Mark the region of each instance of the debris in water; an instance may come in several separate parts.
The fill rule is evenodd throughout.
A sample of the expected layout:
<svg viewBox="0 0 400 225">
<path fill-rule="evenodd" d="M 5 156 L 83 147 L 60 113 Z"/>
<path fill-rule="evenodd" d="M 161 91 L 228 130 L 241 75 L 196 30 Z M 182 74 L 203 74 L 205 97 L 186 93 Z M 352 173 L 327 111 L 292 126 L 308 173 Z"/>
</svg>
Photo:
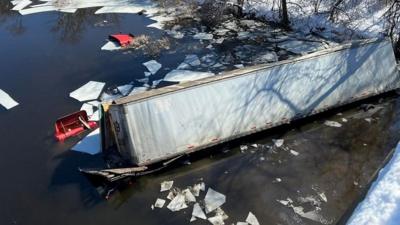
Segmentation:
<svg viewBox="0 0 400 225">
<path fill-rule="evenodd" d="M 162 208 L 164 205 L 166 201 L 166 200 L 158 198 L 157 197 L 156 203 L 155 201 L 154 207 L 158 208 Z"/>
<path fill-rule="evenodd" d="M 218 208 L 225 203 L 226 199 L 226 196 L 216 191 L 209 187 L 204 200 L 205 202 L 205 210 L 207 214 L 213 211 Z"/>
<path fill-rule="evenodd" d="M 100 95 L 105 85 L 106 84 L 102 82 L 90 81 L 84 85 L 76 90 L 70 93 L 70 97 L 74 98 L 79 101 L 84 102 L 84 101 L 97 100 Z"/>
<path fill-rule="evenodd" d="M 295 156 L 298 156 L 300 154 L 296 151 L 292 150 L 290 150 L 290 153 Z"/>
<path fill-rule="evenodd" d="M 151 60 L 142 64 L 146 67 L 147 67 L 147 68 L 152 75 L 153 73 L 153 75 L 157 73 L 160 68 L 161 70 L 162 65 L 156 61 L 155 60 Z"/>
<path fill-rule="evenodd" d="M 199 204 L 200 203 L 195 203 L 193 207 L 192 218 L 194 217 L 196 218 L 200 218 L 206 220 L 207 218 L 204 212 L 201 208 Z"/>
<path fill-rule="evenodd" d="M 183 194 L 179 193 L 172 199 L 172 201 L 168 204 L 167 208 L 171 210 L 172 211 L 179 211 L 188 207 L 185 202 L 185 196 Z"/>
<path fill-rule="evenodd" d="M 175 82 L 184 82 L 196 80 L 208 77 L 214 76 L 214 74 L 210 72 L 188 71 L 190 70 L 173 70 L 167 74 L 166 75 L 164 78 L 164 81 Z"/>
<path fill-rule="evenodd" d="M 339 123 L 335 121 L 331 121 L 327 120 L 323 123 L 327 126 L 336 127 L 338 128 L 343 126 L 342 125 L 342 124 Z"/>
<path fill-rule="evenodd" d="M 99 128 L 97 128 L 86 136 L 83 140 L 79 141 L 76 145 L 71 148 L 71 150 L 72 150 L 89 154 L 93 155 L 97 154 L 101 152 L 100 132 Z"/>
<path fill-rule="evenodd" d="M 276 147 L 280 147 L 284 144 L 284 140 L 282 139 L 272 139 L 272 140 L 274 143 Z"/>
<path fill-rule="evenodd" d="M 18 105 L 20 104 L 18 103 L 5 92 L 1 89 L 0 90 L 0 104 L 8 110 Z"/>
<path fill-rule="evenodd" d="M 174 181 L 165 181 L 161 183 L 161 187 L 160 192 L 162 192 L 170 190 L 172 188 Z"/>
<path fill-rule="evenodd" d="M 288 205 L 294 202 L 293 201 L 293 200 L 289 198 L 286 199 L 288 200 L 276 200 L 283 205 L 287 206 Z"/>
<path fill-rule="evenodd" d="M 257 219 L 253 213 L 249 212 L 249 213 L 246 219 L 246 222 L 251 225 L 259 225 L 259 223 Z"/>
<path fill-rule="evenodd" d="M 345 122 L 345 123 L 349 121 L 345 118 L 340 119 L 343 121 L 341 122 Z"/>
</svg>

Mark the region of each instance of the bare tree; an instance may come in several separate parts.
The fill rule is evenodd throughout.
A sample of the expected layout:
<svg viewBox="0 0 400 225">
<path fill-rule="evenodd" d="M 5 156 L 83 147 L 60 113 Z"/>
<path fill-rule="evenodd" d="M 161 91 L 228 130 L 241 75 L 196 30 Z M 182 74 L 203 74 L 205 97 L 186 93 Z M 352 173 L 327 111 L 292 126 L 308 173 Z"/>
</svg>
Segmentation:
<svg viewBox="0 0 400 225">
<path fill-rule="evenodd" d="M 385 12 L 384 16 L 387 22 L 386 34 L 389 36 L 394 46 L 394 50 L 396 55 L 396 58 L 400 58 L 400 6 L 400 0 L 388 0 L 388 2 L 389 6 L 387 11 Z"/>
<path fill-rule="evenodd" d="M 282 25 L 286 28 L 289 28 L 290 23 L 288 14 L 287 5 L 287 1 L 285 0 L 281 0 L 282 16 L 281 21 Z"/>
</svg>

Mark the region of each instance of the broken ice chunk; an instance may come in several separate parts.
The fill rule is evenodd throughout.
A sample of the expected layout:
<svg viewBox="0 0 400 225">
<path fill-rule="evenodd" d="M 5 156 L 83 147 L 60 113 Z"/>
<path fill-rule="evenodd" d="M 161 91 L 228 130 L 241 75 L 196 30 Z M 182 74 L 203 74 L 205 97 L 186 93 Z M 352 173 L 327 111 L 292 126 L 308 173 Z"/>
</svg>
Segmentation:
<svg viewBox="0 0 400 225">
<path fill-rule="evenodd" d="M 199 204 L 200 203 L 195 203 L 193 207 L 192 217 L 195 217 L 200 218 L 206 220 L 204 219 L 208 219 L 207 218 L 205 214 L 201 208 Z"/>
<path fill-rule="evenodd" d="M 176 196 L 174 192 L 172 191 L 170 191 L 167 197 L 167 199 L 171 200 Z"/>
<path fill-rule="evenodd" d="M 217 208 L 216 211 L 215 216 L 213 217 L 208 218 L 208 221 L 214 225 L 223 225 L 225 224 L 224 221 L 225 220 L 229 218 L 226 214 L 221 208 Z"/>
<path fill-rule="evenodd" d="M 124 96 L 126 96 L 130 93 L 133 88 L 133 85 L 132 84 L 128 84 L 126 85 L 118 86 L 117 88 L 120 93 Z"/>
<path fill-rule="evenodd" d="M 0 90 L 0 104 L 6 108 L 7 110 L 12 108 L 18 105 L 20 104 L 18 103 L 13 99 L 5 92 L 1 89 Z"/>
<path fill-rule="evenodd" d="M 144 72 L 145 77 L 148 77 L 152 75 L 152 73 L 148 72 Z"/>
<path fill-rule="evenodd" d="M 345 118 L 340 119 L 343 121 L 341 122 L 347 122 L 349 121 Z"/>
<path fill-rule="evenodd" d="M 293 201 L 293 200 L 289 198 L 286 199 L 288 200 L 276 200 L 283 205 L 287 206 L 288 205 L 294 202 Z"/>
<path fill-rule="evenodd" d="M 277 178 L 276 177 L 275 182 L 279 183 L 283 180 L 281 178 Z"/>
<path fill-rule="evenodd" d="M 82 110 L 86 111 L 87 115 L 89 116 L 93 115 L 93 106 L 87 103 L 84 103 L 81 108 L 80 110 L 82 111 Z"/>
<path fill-rule="evenodd" d="M 135 87 L 129 94 L 130 96 L 133 95 L 137 94 L 142 93 L 148 90 L 148 88 L 146 87 Z"/>
<path fill-rule="evenodd" d="M 193 54 L 192 55 L 188 55 L 186 56 L 184 62 L 182 62 L 190 65 L 193 66 L 198 66 L 202 63 L 201 62 L 198 56 Z"/>
<path fill-rule="evenodd" d="M 210 72 L 188 71 L 190 70 L 173 70 L 167 74 L 164 78 L 164 81 L 175 82 L 184 82 L 196 80 L 201 79 L 208 77 L 214 76 L 214 74 Z"/>
<path fill-rule="evenodd" d="M 205 40 L 211 40 L 213 39 L 213 35 L 208 33 L 198 33 L 193 36 L 194 39 Z"/>
<path fill-rule="evenodd" d="M 12 10 L 18 11 L 23 9 L 32 3 L 32 1 L 28 0 L 23 0 L 19 2 L 18 3 L 18 4 L 13 7 Z"/>
<path fill-rule="evenodd" d="M 155 60 L 151 60 L 142 64 L 149 70 L 149 72 L 153 74 L 153 75 L 157 73 L 160 68 L 161 70 L 162 65 L 156 61 Z"/>
<path fill-rule="evenodd" d="M 276 147 L 280 147 L 284 144 L 284 140 L 282 139 L 272 139 L 272 140 L 274 143 Z"/>
<path fill-rule="evenodd" d="M 109 40 L 106 44 L 101 47 L 101 50 L 112 51 L 116 50 L 120 50 L 121 48 L 121 47 L 118 43 L 110 41 Z"/>
<path fill-rule="evenodd" d="M 294 150 L 290 150 L 290 153 L 295 156 L 298 156 L 300 154 L 298 152 Z"/>
<path fill-rule="evenodd" d="M 106 84 L 102 82 L 90 81 L 84 85 L 76 90 L 70 93 L 70 97 L 74 98 L 81 102 L 86 101 L 94 100 L 98 98 L 101 92 L 105 85 Z"/>
<path fill-rule="evenodd" d="M 324 192 L 320 192 L 322 193 L 318 193 L 318 194 L 322 201 L 323 200 L 325 202 L 327 202 L 327 198 Z"/>
<path fill-rule="evenodd" d="M 88 134 L 83 140 L 79 141 L 76 145 L 71 148 L 71 150 L 76 151 L 77 151 L 93 155 L 97 154 L 101 152 L 100 137 L 99 127 L 97 129 Z"/>
<path fill-rule="evenodd" d="M 251 225 L 259 225 L 259 223 L 257 219 L 253 213 L 249 212 L 249 213 L 246 219 L 246 222 L 250 224 Z"/>
<path fill-rule="evenodd" d="M 179 211 L 188 207 L 185 202 L 185 196 L 183 194 L 179 193 L 174 197 L 174 199 L 168 204 L 167 208 L 171 210 L 172 211 Z"/>
<path fill-rule="evenodd" d="M 170 190 L 172 187 L 174 182 L 172 181 L 165 181 L 161 183 L 161 187 L 160 192 L 162 192 Z"/>
<path fill-rule="evenodd" d="M 331 121 L 327 120 L 324 122 L 325 125 L 333 127 L 338 127 L 336 128 L 342 127 L 342 124 L 339 123 L 335 121 Z"/>
<path fill-rule="evenodd" d="M 244 151 L 248 150 L 248 146 L 246 145 L 242 145 L 241 144 L 240 149 L 243 154 Z"/>
<path fill-rule="evenodd" d="M 204 182 L 200 182 L 202 183 L 196 184 L 193 186 L 192 191 L 194 195 L 194 196 L 198 197 L 200 193 L 200 191 L 205 191 L 205 186 Z"/>
<path fill-rule="evenodd" d="M 204 200 L 205 202 L 205 209 L 207 214 L 213 211 L 225 203 L 226 199 L 226 196 L 210 188 L 209 188 L 207 192 Z"/>
<path fill-rule="evenodd" d="M 242 64 L 238 64 L 234 65 L 236 68 L 241 69 L 239 68 L 244 68 L 244 65 Z"/>
<path fill-rule="evenodd" d="M 166 201 L 164 199 L 160 199 L 158 197 L 154 205 L 154 206 L 158 208 L 162 208 L 164 205 Z"/>
<path fill-rule="evenodd" d="M 237 222 L 236 225 L 248 225 L 248 223 L 246 222 Z"/>
<path fill-rule="evenodd" d="M 100 101 L 94 100 L 95 101 L 91 101 L 87 102 L 87 104 L 92 105 L 94 107 L 99 107 L 100 103 L 101 105 Z"/>
<path fill-rule="evenodd" d="M 187 202 L 196 202 L 196 198 L 195 197 L 189 189 L 186 189 L 182 191 L 183 196 L 184 195 Z"/>
<path fill-rule="evenodd" d="M 190 220 L 190 222 L 196 221 L 197 220 L 196 217 L 192 216 Z"/>
</svg>

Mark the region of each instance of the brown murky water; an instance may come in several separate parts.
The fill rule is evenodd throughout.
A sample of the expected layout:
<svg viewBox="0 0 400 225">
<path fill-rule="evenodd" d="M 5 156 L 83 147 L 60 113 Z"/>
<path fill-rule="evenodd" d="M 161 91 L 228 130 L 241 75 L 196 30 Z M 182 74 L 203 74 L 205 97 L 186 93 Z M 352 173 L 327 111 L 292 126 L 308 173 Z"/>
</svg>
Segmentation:
<svg viewBox="0 0 400 225">
<path fill-rule="evenodd" d="M 193 184 L 201 178 L 210 187 L 226 195 L 227 201 L 222 207 L 229 216 L 227 224 L 244 220 L 250 210 L 262 224 L 335 224 L 356 202 L 390 151 L 396 144 L 400 136 L 399 115 L 400 110 L 399 99 L 395 96 L 387 96 L 379 103 L 378 98 L 370 101 L 383 108 L 371 116 L 361 110 L 356 105 L 339 111 L 317 116 L 311 119 L 245 138 L 191 157 L 191 164 L 177 166 L 167 171 L 134 180 L 130 185 L 122 186 L 112 192 L 108 200 L 104 199 L 100 189 L 77 171 L 78 167 L 94 167 L 104 165 L 101 156 L 91 156 L 70 151 L 69 148 L 80 139 L 76 137 L 60 145 L 53 138 L 53 123 L 60 116 L 79 109 L 81 104 L 68 97 L 68 93 L 90 80 L 105 81 L 107 86 L 124 84 L 143 77 L 143 62 L 150 60 L 147 56 L 114 52 L 103 52 L 99 50 L 110 33 L 127 30 L 156 37 L 161 35 L 160 31 L 145 27 L 152 22 L 138 15 L 111 15 L 93 16 L 93 10 L 81 10 L 74 15 L 67 16 L 57 13 L 48 13 L 22 17 L 9 10 L 10 5 L 0 1 L 0 87 L 16 99 L 21 104 L 8 112 L 0 107 L 0 139 L 1 143 L 0 168 L 3 174 L 0 189 L 0 224 L 174 224 L 188 224 L 191 214 L 191 208 L 174 213 L 164 208 L 152 211 L 150 207 L 158 197 L 166 197 L 158 192 L 160 183 L 165 180 L 175 180 L 175 185 L 182 188 Z M 169 51 L 156 59 L 166 67 L 175 68 L 185 57 L 178 52 Z M 341 128 L 330 127 L 323 124 L 326 119 L 341 122 Z M 284 138 L 284 148 L 273 147 L 272 139 Z M 293 201 L 290 208 L 277 201 L 288 198 Z M 241 152 L 238 147 L 245 144 L 249 146 L 247 151 Z M 169 71 L 163 70 L 155 79 L 159 79 Z M 254 142 L 262 146 L 258 148 L 250 147 Z M 303 206 L 303 214 L 294 211 Z M 197 221 L 192 224 L 206 224 L 206 221 Z M 97 26 L 106 20 L 110 21 L 104 26 Z M 349 122 L 342 122 L 345 117 Z"/>
</svg>

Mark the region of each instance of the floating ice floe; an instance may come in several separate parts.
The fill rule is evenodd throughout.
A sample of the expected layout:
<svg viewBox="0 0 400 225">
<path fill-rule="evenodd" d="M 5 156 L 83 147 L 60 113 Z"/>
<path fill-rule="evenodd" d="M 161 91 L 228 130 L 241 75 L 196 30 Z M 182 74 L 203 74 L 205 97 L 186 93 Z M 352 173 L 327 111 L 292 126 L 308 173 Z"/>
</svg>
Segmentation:
<svg viewBox="0 0 400 225">
<path fill-rule="evenodd" d="M 166 207 L 172 211 L 179 211 L 188 207 L 185 201 L 185 197 L 182 193 L 178 193 Z"/>
<path fill-rule="evenodd" d="M 86 111 L 87 114 L 90 118 L 91 114 L 92 116 L 94 111 L 93 109 L 93 105 L 86 103 L 84 103 L 81 108 L 80 110 L 82 111 L 82 110 Z"/>
<path fill-rule="evenodd" d="M 253 213 L 249 212 L 249 213 L 246 219 L 246 222 L 251 225 L 259 225 L 259 223 L 257 219 Z"/>
<path fill-rule="evenodd" d="M 148 87 L 135 87 L 129 94 L 129 96 L 145 92 L 148 90 Z"/>
<path fill-rule="evenodd" d="M 89 82 L 85 84 L 85 85 L 70 93 L 70 97 L 82 102 L 84 101 L 88 101 L 97 99 L 100 95 L 105 85 L 105 83 L 93 81 L 89 81 Z"/>
<path fill-rule="evenodd" d="M 244 65 L 242 64 L 238 64 L 234 65 L 234 66 L 239 69 L 244 68 Z"/>
<path fill-rule="evenodd" d="M 106 6 L 99 9 L 94 13 L 97 14 L 114 13 L 128 13 L 133 14 L 138 13 L 144 10 L 144 8 L 133 5 L 132 6 L 128 5 L 125 5 L 121 6 Z"/>
<path fill-rule="evenodd" d="M 195 203 L 193 207 L 192 216 L 193 217 L 202 219 L 206 220 L 207 218 L 204 212 L 201 208 L 199 204 L 200 203 Z"/>
<path fill-rule="evenodd" d="M 216 191 L 209 187 L 204 200 L 205 204 L 205 210 L 207 214 L 213 211 L 218 208 L 224 204 L 226 200 L 226 196 Z"/>
<path fill-rule="evenodd" d="M 100 119 L 100 112 L 101 111 L 97 110 L 95 111 L 94 111 L 92 115 L 89 117 L 89 121 L 99 121 Z"/>
<path fill-rule="evenodd" d="M 167 74 L 164 78 L 164 81 L 175 82 L 184 82 L 196 80 L 201 79 L 208 77 L 214 76 L 216 74 L 209 72 L 204 72 L 185 70 L 173 70 Z"/>
<path fill-rule="evenodd" d="M 327 120 L 323 123 L 327 126 L 336 127 L 338 128 L 343 126 L 342 125 L 342 124 L 339 123 L 335 121 L 331 121 Z"/>
<path fill-rule="evenodd" d="M 205 191 L 205 184 L 204 182 L 200 182 L 202 183 L 196 184 L 194 185 L 192 189 L 192 192 L 194 196 L 198 197 L 200 193 L 200 191 Z"/>
<path fill-rule="evenodd" d="M 155 201 L 154 207 L 158 208 L 162 208 L 164 205 L 166 201 L 163 199 L 157 198 L 156 203 Z"/>
<path fill-rule="evenodd" d="M 298 156 L 300 154 L 298 152 L 294 150 L 290 150 L 290 153 L 295 156 Z"/>
<path fill-rule="evenodd" d="M 156 61 L 155 60 L 151 60 L 142 64 L 147 68 L 150 73 L 154 75 L 155 74 L 161 69 L 162 65 Z"/>
<path fill-rule="evenodd" d="M 272 140 L 274 143 L 276 147 L 280 147 L 283 146 L 284 142 L 284 139 L 272 139 Z"/>
<path fill-rule="evenodd" d="M 189 189 L 186 189 L 182 191 L 183 196 L 184 195 L 187 202 L 196 202 L 196 198 L 195 197 Z"/>
<path fill-rule="evenodd" d="M 121 47 L 118 43 L 110 41 L 108 41 L 105 45 L 101 47 L 101 50 L 112 51 L 116 50 L 120 50 L 121 48 Z"/>
<path fill-rule="evenodd" d="M 159 16 L 154 16 L 149 18 L 156 21 L 156 22 L 149 25 L 146 27 L 150 27 L 162 30 L 164 27 L 165 22 L 171 21 L 175 19 L 175 17 L 166 16 L 162 15 L 157 15 Z"/>
<path fill-rule="evenodd" d="M 19 1 L 12 9 L 13 10 L 18 11 L 23 9 L 28 6 L 33 2 L 29 0 L 21 0 L 23 1 Z"/>
<path fill-rule="evenodd" d="M 342 118 L 341 121 L 345 123 L 349 121 L 345 118 Z"/>
<path fill-rule="evenodd" d="M 54 6 L 50 5 L 46 6 L 45 6 L 29 8 L 19 10 L 19 13 L 22 15 L 27 15 L 36 13 L 47 12 L 54 11 L 58 11 L 58 8 Z"/>
<path fill-rule="evenodd" d="M 95 101 L 90 101 L 86 103 L 89 104 L 95 107 L 100 107 L 98 106 L 102 103 L 100 101 L 94 100 Z"/>
<path fill-rule="evenodd" d="M 190 54 L 192 55 L 186 55 L 185 59 L 183 63 L 187 64 L 191 66 L 200 66 L 201 62 L 198 56 L 194 54 Z"/>
<path fill-rule="evenodd" d="M 165 181 L 161 183 L 161 187 L 160 192 L 162 192 L 170 190 L 172 187 L 174 182 L 172 181 Z"/>
<path fill-rule="evenodd" d="M 1 89 L 0 90 L 0 104 L 8 110 L 18 105 L 20 104 L 17 102 L 9 95 Z"/>
<path fill-rule="evenodd" d="M 212 40 L 213 38 L 213 34 L 205 33 L 198 33 L 193 36 L 194 39 L 205 40 Z"/>
<path fill-rule="evenodd" d="M 100 132 L 99 128 L 97 128 L 86 136 L 83 140 L 79 141 L 76 145 L 71 148 L 71 150 L 85 153 L 93 155 L 97 154 L 101 152 L 100 137 Z"/>
<path fill-rule="evenodd" d="M 132 91 L 134 86 L 132 84 L 128 84 L 126 85 L 118 86 L 117 88 L 120 93 L 124 96 L 126 96 Z"/>
</svg>

